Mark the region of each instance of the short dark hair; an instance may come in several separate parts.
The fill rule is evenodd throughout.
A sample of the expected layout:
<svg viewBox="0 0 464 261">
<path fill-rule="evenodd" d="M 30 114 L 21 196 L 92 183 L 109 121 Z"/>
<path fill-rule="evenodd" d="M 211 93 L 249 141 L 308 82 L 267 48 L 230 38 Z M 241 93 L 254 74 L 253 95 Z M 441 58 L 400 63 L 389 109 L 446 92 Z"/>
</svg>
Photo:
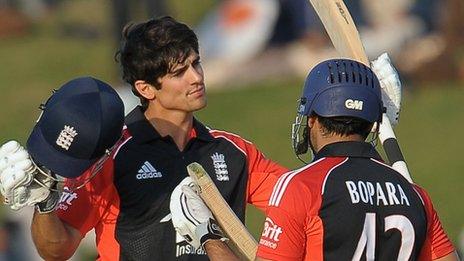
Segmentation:
<svg viewBox="0 0 464 261">
<path fill-rule="evenodd" d="M 312 114 L 317 117 L 320 123 L 326 132 L 326 134 L 337 134 L 343 136 L 351 135 L 356 134 L 361 135 L 365 140 L 370 132 L 372 128 L 373 123 L 367 121 L 359 118 L 351 117 L 322 117 L 314 113 Z"/>
<path fill-rule="evenodd" d="M 137 80 L 143 80 L 159 89 L 161 84 L 156 80 L 172 71 L 173 67 L 179 63 L 183 63 L 193 51 L 199 54 L 199 48 L 198 39 L 195 33 L 186 25 L 177 21 L 168 15 L 160 18 L 153 19 L 137 24 L 131 23 L 125 26 L 122 33 L 123 37 L 122 46 L 115 56 L 116 61 L 120 62 L 122 69 L 123 79 L 132 86 L 132 92 L 141 99 L 142 104 L 145 108 L 149 102 L 137 92 L 134 85 Z"/>
</svg>

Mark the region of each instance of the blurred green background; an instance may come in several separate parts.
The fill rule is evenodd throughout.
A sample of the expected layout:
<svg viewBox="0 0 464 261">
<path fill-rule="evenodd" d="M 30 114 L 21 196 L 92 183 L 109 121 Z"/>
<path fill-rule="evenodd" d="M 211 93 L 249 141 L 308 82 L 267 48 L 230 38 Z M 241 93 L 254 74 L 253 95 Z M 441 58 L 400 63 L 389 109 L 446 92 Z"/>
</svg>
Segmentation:
<svg viewBox="0 0 464 261">
<path fill-rule="evenodd" d="M 0 143 L 14 138 L 24 143 L 38 115 L 38 105 L 48 97 L 52 89 L 77 76 L 90 75 L 104 80 L 116 86 L 122 86 L 117 66 L 113 58 L 116 47 L 110 35 L 109 13 L 110 9 L 108 1 L 91 1 L 78 0 L 60 2 L 59 8 L 50 12 L 45 19 L 31 23 L 27 33 L 13 37 L 0 39 Z M 446 230 L 454 242 L 458 243 L 458 235 L 464 227 L 464 205 L 461 200 L 464 183 L 463 141 L 459 138 L 464 128 L 464 111 L 462 107 L 464 100 L 464 89 L 455 81 L 420 86 L 407 84 L 404 93 L 400 124 L 395 130 L 414 180 L 428 191 L 432 198 Z M 290 168 L 301 166 L 300 162 L 295 158 L 290 145 L 290 129 L 295 115 L 296 101 L 301 89 L 303 78 L 288 78 L 279 80 L 265 81 L 245 86 L 236 86 L 230 84 L 224 88 L 211 90 L 208 95 L 208 108 L 197 115 L 207 125 L 237 133 L 256 144 L 269 157 Z M 195 24 L 214 1 L 187 1 L 178 0 L 170 2 L 174 16 L 189 24 Z M 74 37 L 66 34 L 66 27 L 75 23 L 95 29 L 96 36 L 85 38 Z M 255 236 L 260 234 L 262 215 L 251 209 L 248 214 L 247 223 Z"/>
</svg>

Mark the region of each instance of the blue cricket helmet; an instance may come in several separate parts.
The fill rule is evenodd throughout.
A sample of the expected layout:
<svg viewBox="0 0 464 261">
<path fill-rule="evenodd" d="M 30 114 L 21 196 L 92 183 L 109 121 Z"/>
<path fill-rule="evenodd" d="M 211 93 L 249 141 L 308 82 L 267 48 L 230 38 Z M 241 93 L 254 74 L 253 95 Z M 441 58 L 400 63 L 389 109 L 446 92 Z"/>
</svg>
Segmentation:
<svg viewBox="0 0 464 261">
<path fill-rule="evenodd" d="M 122 100 L 112 87 L 101 81 L 91 77 L 80 77 L 72 80 L 64 84 L 61 88 L 54 92 L 44 105 L 41 105 L 42 113 L 27 141 L 27 149 L 36 163 L 44 166 L 56 174 L 68 178 L 76 178 L 98 161 L 121 137 L 124 120 L 124 106 Z"/>
<path fill-rule="evenodd" d="M 314 112 L 320 116 L 325 117 L 355 117 L 372 123 L 381 121 L 383 110 L 380 85 L 379 81 L 371 69 L 360 62 L 348 59 L 332 59 L 320 63 L 313 68 L 307 77 L 304 86 L 303 92 L 298 109 L 298 114 L 308 116 Z"/>
</svg>

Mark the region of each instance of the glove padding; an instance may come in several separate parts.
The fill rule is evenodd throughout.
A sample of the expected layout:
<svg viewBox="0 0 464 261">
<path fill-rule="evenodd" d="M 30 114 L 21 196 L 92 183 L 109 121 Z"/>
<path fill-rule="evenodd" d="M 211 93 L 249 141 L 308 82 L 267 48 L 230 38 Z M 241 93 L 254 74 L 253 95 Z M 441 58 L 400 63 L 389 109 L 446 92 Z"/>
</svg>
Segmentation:
<svg viewBox="0 0 464 261">
<path fill-rule="evenodd" d="M 382 94 L 382 99 L 383 103 L 386 108 L 386 114 L 390 121 L 393 126 L 397 125 L 399 120 L 399 115 L 401 103 L 402 87 L 398 72 L 393 65 L 387 53 L 384 53 L 375 60 L 371 62 L 371 69 L 373 70 L 380 82 Z"/>
<path fill-rule="evenodd" d="M 226 241 L 227 239 L 223 234 L 221 229 L 214 219 L 212 213 L 204 203 L 196 191 L 194 181 L 189 177 L 187 177 L 174 189 L 171 195 L 170 207 L 172 218 L 172 222 L 175 229 L 187 242 L 197 249 L 205 244 L 208 240 L 215 239 Z"/>
<path fill-rule="evenodd" d="M 29 154 L 17 141 L 10 141 L 0 146 L 0 191 L 4 198 L 4 203 L 14 210 L 18 210 L 26 206 L 32 206 L 38 203 L 44 202 L 51 198 L 51 193 L 50 188 L 56 184 L 52 177 L 48 175 L 34 163 Z M 56 202 L 57 195 L 53 195 Z"/>
</svg>

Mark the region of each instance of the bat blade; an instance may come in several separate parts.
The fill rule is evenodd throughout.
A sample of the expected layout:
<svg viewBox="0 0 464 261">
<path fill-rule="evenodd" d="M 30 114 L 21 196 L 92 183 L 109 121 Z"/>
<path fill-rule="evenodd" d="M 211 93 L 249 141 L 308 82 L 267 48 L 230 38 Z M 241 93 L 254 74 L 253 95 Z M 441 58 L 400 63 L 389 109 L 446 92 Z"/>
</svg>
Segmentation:
<svg viewBox="0 0 464 261">
<path fill-rule="evenodd" d="M 228 242 L 229 247 L 237 254 L 239 254 L 242 258 L 254 261 L 257 249 L 257 243 L 240 220 L 234 213 L 222 196 L 209 175 L 199 163 L 194 162 L 188 165 L 187 168 L 188 173 L 196 183 L 200 189 L 200 196 L 213 214 L 216 220 L 223 230 L 226 235 L 230 240 Z"/>
<path fill-rule="evenodd" d="M 342 0 L 309 0 L 323 24 L 335 48 L 342 57 L 356 60 L 370 67 L 370 63 L 364 49 L 359 33 L 347 8 Z M 384 112 L 379 129 L 379 138 L 381 141 L 388 159 L 393 168 L 405 177 L 408 181 L 412 183 L 412 179 L 390 122 Z"/>
<path fill-rule="evenodd" d="M 346 6 L 343 1 L 331 0 L 309 0 L 322 22 L 335 48 L 343 58 L 350 58 L 361 62 L 368 66 L 369 66 L 369 61 L 365 53 L 358 31 L 350 14 Z"/>
</svg>

